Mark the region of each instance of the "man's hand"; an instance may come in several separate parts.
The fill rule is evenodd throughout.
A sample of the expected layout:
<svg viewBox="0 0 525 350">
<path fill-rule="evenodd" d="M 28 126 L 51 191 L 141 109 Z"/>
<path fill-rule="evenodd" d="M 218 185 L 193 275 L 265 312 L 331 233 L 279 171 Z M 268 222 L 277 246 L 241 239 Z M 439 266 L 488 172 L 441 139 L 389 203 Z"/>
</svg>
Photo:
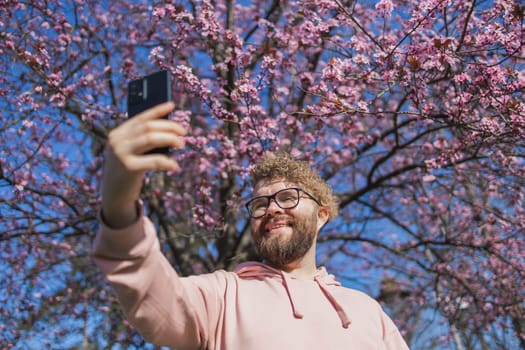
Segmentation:
<svg viewBox="0 0 525 350">
<path fill-rule="evenodd" d="M 139 197 L 144 173 L 150 170 L 176 170 L 180 168 L 176 161 L 163 154 L 144 154 L 150 150 L 161 147 L 183 148 L 184 144 L 183 136 L 186 135 L 186 131 L 179 123 L 162 118 L 171 112 L 175 107 L 172 101 L 155 106 L 131 118 L 110 132 L 106 152 L 102 190 L 102 211 L 106 224 L 116 228 L 124 227 L 132 223 L 137 217 L 135 202 Z"/>
</svg>

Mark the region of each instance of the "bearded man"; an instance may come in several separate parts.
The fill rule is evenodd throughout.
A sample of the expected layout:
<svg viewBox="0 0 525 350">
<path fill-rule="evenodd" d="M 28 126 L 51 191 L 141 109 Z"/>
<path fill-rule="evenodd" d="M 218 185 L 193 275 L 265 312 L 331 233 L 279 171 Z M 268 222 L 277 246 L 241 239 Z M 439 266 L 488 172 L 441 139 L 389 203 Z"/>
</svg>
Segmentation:
<svg viewBox="0 0 525 350">
<path fill-rule="evenodd" d="M 252 169 L 251 178 L 254 187 L 252 198 L 246 203 L 254 245 L 263 262 L 244 262 L 231 272 L 220 270 L 208 274 L 180 277 L 161 252 L 154 226 L 148 218 L 143 216 L 139 195 L 144 173 L 150 170 L 173 170 L 178 168 L 176 161 L 166 155 L 147 153 L 153 149 L 163 147 L 183 148 L 185 131 L 178 123 L 162 118 L 175 108 L 171 102 L 152 108 L 125 122 L 110 133 L 105 162 L 100 218 L 101 226 L 94 243 L 93 254 L 95 261 L 115 289 L 128 319 L 149 342 L 179 349 L 267 350 L 322 349 L 396 350 L 408 348 L 397 328 L 376 301 L 361 292 L 344 287 L 322 267 L 316 266 L 316 239 L 322 227 L 337 215 L 337 203 L 331 189 L 308 164 L 284 155 L 266 157 Z"/>
</svg>

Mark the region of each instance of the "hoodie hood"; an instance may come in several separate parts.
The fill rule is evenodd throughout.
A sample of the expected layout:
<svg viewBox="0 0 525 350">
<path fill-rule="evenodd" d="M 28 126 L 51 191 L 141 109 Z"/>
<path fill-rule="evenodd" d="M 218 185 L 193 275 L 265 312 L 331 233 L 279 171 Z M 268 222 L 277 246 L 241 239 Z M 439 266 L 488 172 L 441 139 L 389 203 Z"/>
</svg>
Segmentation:
<svg viewBox="0 0 525 350">
<path fill-rule="evenodd" d="M 283 271 L 258 262 L 245 262 L 238 265 L 234 271 L 240 278 L 254 278 L 262 280 L 268 278 L 276 278 L 281 280 L 292 308 L 293 316 L 302 320 L 303 316 L 299 307 L 294 299 L 294 294 L 290 285 L 289 280 L 293 278 L 289 273 Z M 348 328 L 351 322 L 343 308 L 330 291 L 328 287 L 331 286 L 341 286 L 340 282 L 336 281 L 334 275 L 328 274 L 325 268 L 322 267 L 317 270 L 316 274 L 312 276 L 311 280 L 315 281 L 340 318 L 341 322 L 343 328 Z"/>
</svg>

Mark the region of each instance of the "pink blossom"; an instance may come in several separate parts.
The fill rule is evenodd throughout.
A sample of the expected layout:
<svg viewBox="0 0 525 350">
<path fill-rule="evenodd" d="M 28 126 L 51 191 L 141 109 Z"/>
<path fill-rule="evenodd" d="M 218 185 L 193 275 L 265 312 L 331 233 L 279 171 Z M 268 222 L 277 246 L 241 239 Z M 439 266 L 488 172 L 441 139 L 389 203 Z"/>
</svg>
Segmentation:
<svg viewBox="0 0 525 350">
<path fill-rule="evenodd" d="M 386 17 L 390 16 L 394 8 L 394 6 L 391 0 L 380 0 L 375 6 L 375 8 L 378 14 L 382 17 Z"/>
<path fill-rule="evenodd" d="M 522 22 L 513 1 L 499 0 L 491 4 L 441 0 L 354 2 L 350 8 L 341 2 L 326 0 L 280 2 L 278 9 L 265 2 L 197 2 L 190 6 L 181 2 L 149 3 L 114 0 L 103 5 L 78 0 L 65 7 L 53 0 L 43 4 L 6 2 L 1 25 L 4 29 L 0 50 L 9 64 L 0 65 L 0 99 L 5 110 L 0 115 L 0 222 L 4 229 L 0 243 L 5 292 L 19 308 L 25 307 L 40 325 L 41 304 L 46 300 L 46 315 L 57 324 L 67 323 L 70 332 L 82 334 L 84 322 L 107 322 L 110 315 L 126 327 L 109 330 L 88 326 L 89 339 L 115 339 L 125 347 L 138 341 L 132 327 L 117 315 L 114 298 L 98 273 L 82 274 L 92 270 L 88 249 L 97 226 L 104 153 L 108 132 L 126 120 L 126 82 L 156 69 L 167 69 L 173 74 L 173 97 L 177 108 L 169 117 L 187 128 L 186 147 L 170 155 L 182 166 L 180 172 L 148 172 L 141 194 L 148 214 L 160 229 L 161 246 L 172 264 L 186 274 L 219 268 L 234 268 L 232 256 L 249 254 L 249 233 L 240 204 L 252 192 L 248 172 L 263 154 L 284 151 L 311 163 L 332 185 L 341 204 L 340 216 L 321 231 L 318 254 L 329 269 L 353 280 L 367 280 L 374 292 L 383 274 L 393 276 L 409 294 L 387 306 L 404 334 L 413 334 L 427 325 L 425 309 L 437 325 L 448 325 L 413 338 L 411 348 L 450 347 L 449 339 L 466 338 L 474 346 L 514 348 L 521 342 L 511 319 L 522 315 L 523 270 L 525 195 L 521 185 L 525 174 L 521 152 L 525 135 L 525 107 L 521 95 L 525 82 L 522 66 Z M 60 332 L 40 332 L 37 339 L 27 330 L 26 315 L 17 315 L 0 331 L 13 345 L 21 340 L 60 343 L 65 339 Z M 10 303 L 0 307 L 0 315 L 13 315 Z M 87 300 L 91 308 L 85 321 L 82 310 Z M 17 335 L 2 330 L 17 329 Z M 453 325 L 462 327 L 455 335 Z M 63 285 L 70 289 L 48 288 Z"/>
<path fill-rule="evenodd" d="M 423 179 L 424 182 L 432 182 L 436 180 L 436 177 L 434 175 L 428 174 L 426 175 L 424 175 L 422 179 Z"/>
</svg>

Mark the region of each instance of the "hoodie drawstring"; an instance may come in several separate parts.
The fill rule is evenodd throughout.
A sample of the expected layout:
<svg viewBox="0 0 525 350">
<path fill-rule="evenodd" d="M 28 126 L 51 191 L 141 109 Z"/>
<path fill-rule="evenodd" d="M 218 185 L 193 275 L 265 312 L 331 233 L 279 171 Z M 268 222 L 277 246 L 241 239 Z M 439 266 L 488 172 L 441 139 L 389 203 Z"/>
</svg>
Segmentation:
<svg viewBox="0 0 525 350">
<path fill-rule="evenodd" d="M 330 292 L 325 284 L 321 279 L 316 276 L 314 279 L 317 283 L 324 294 L 330 302 L 334 308 L 338 315 L 342 323 L 343 328 L 348 328 L 351 322 L 347 315 L 345 311 L 335 298 Z"/>
<path fill-rule="evenodd" d="M 280 277 L 291 305 L 294 318 L 302 319 L 304 316 L 299 310 L 298 306 L 294 301 L 293 294 L 290 287 L 290 276 L 281 270 L 275 269 L 261 263 L 255 262 L 246 262 L 241 264 L 234 270 L 240 278 L 257 278 L 259 279 Z M 334 276 L 327 274 L 325 268 L 320 268 L 318 274 L 313 278 L 327 299 L 333 307 L 340 319 L 343 328 L 348 328 L 351 323 L 351 321 L 342 306 L 337 301 L 329 289 L 329 285 L 340 286 L 341 284 L 335 280 Z"/>
<path fill-rule="evenodd" d="M 288 279 L 286 275 L 281 271 L 279 271 L 280 274 L 283 281 L 283 283 L 291 305 L 294 317 L 297 318 L 301 319 L 303 318 L 303 314 L 298 311 L 291 294 L 288 282 Z"/>
</svg>

